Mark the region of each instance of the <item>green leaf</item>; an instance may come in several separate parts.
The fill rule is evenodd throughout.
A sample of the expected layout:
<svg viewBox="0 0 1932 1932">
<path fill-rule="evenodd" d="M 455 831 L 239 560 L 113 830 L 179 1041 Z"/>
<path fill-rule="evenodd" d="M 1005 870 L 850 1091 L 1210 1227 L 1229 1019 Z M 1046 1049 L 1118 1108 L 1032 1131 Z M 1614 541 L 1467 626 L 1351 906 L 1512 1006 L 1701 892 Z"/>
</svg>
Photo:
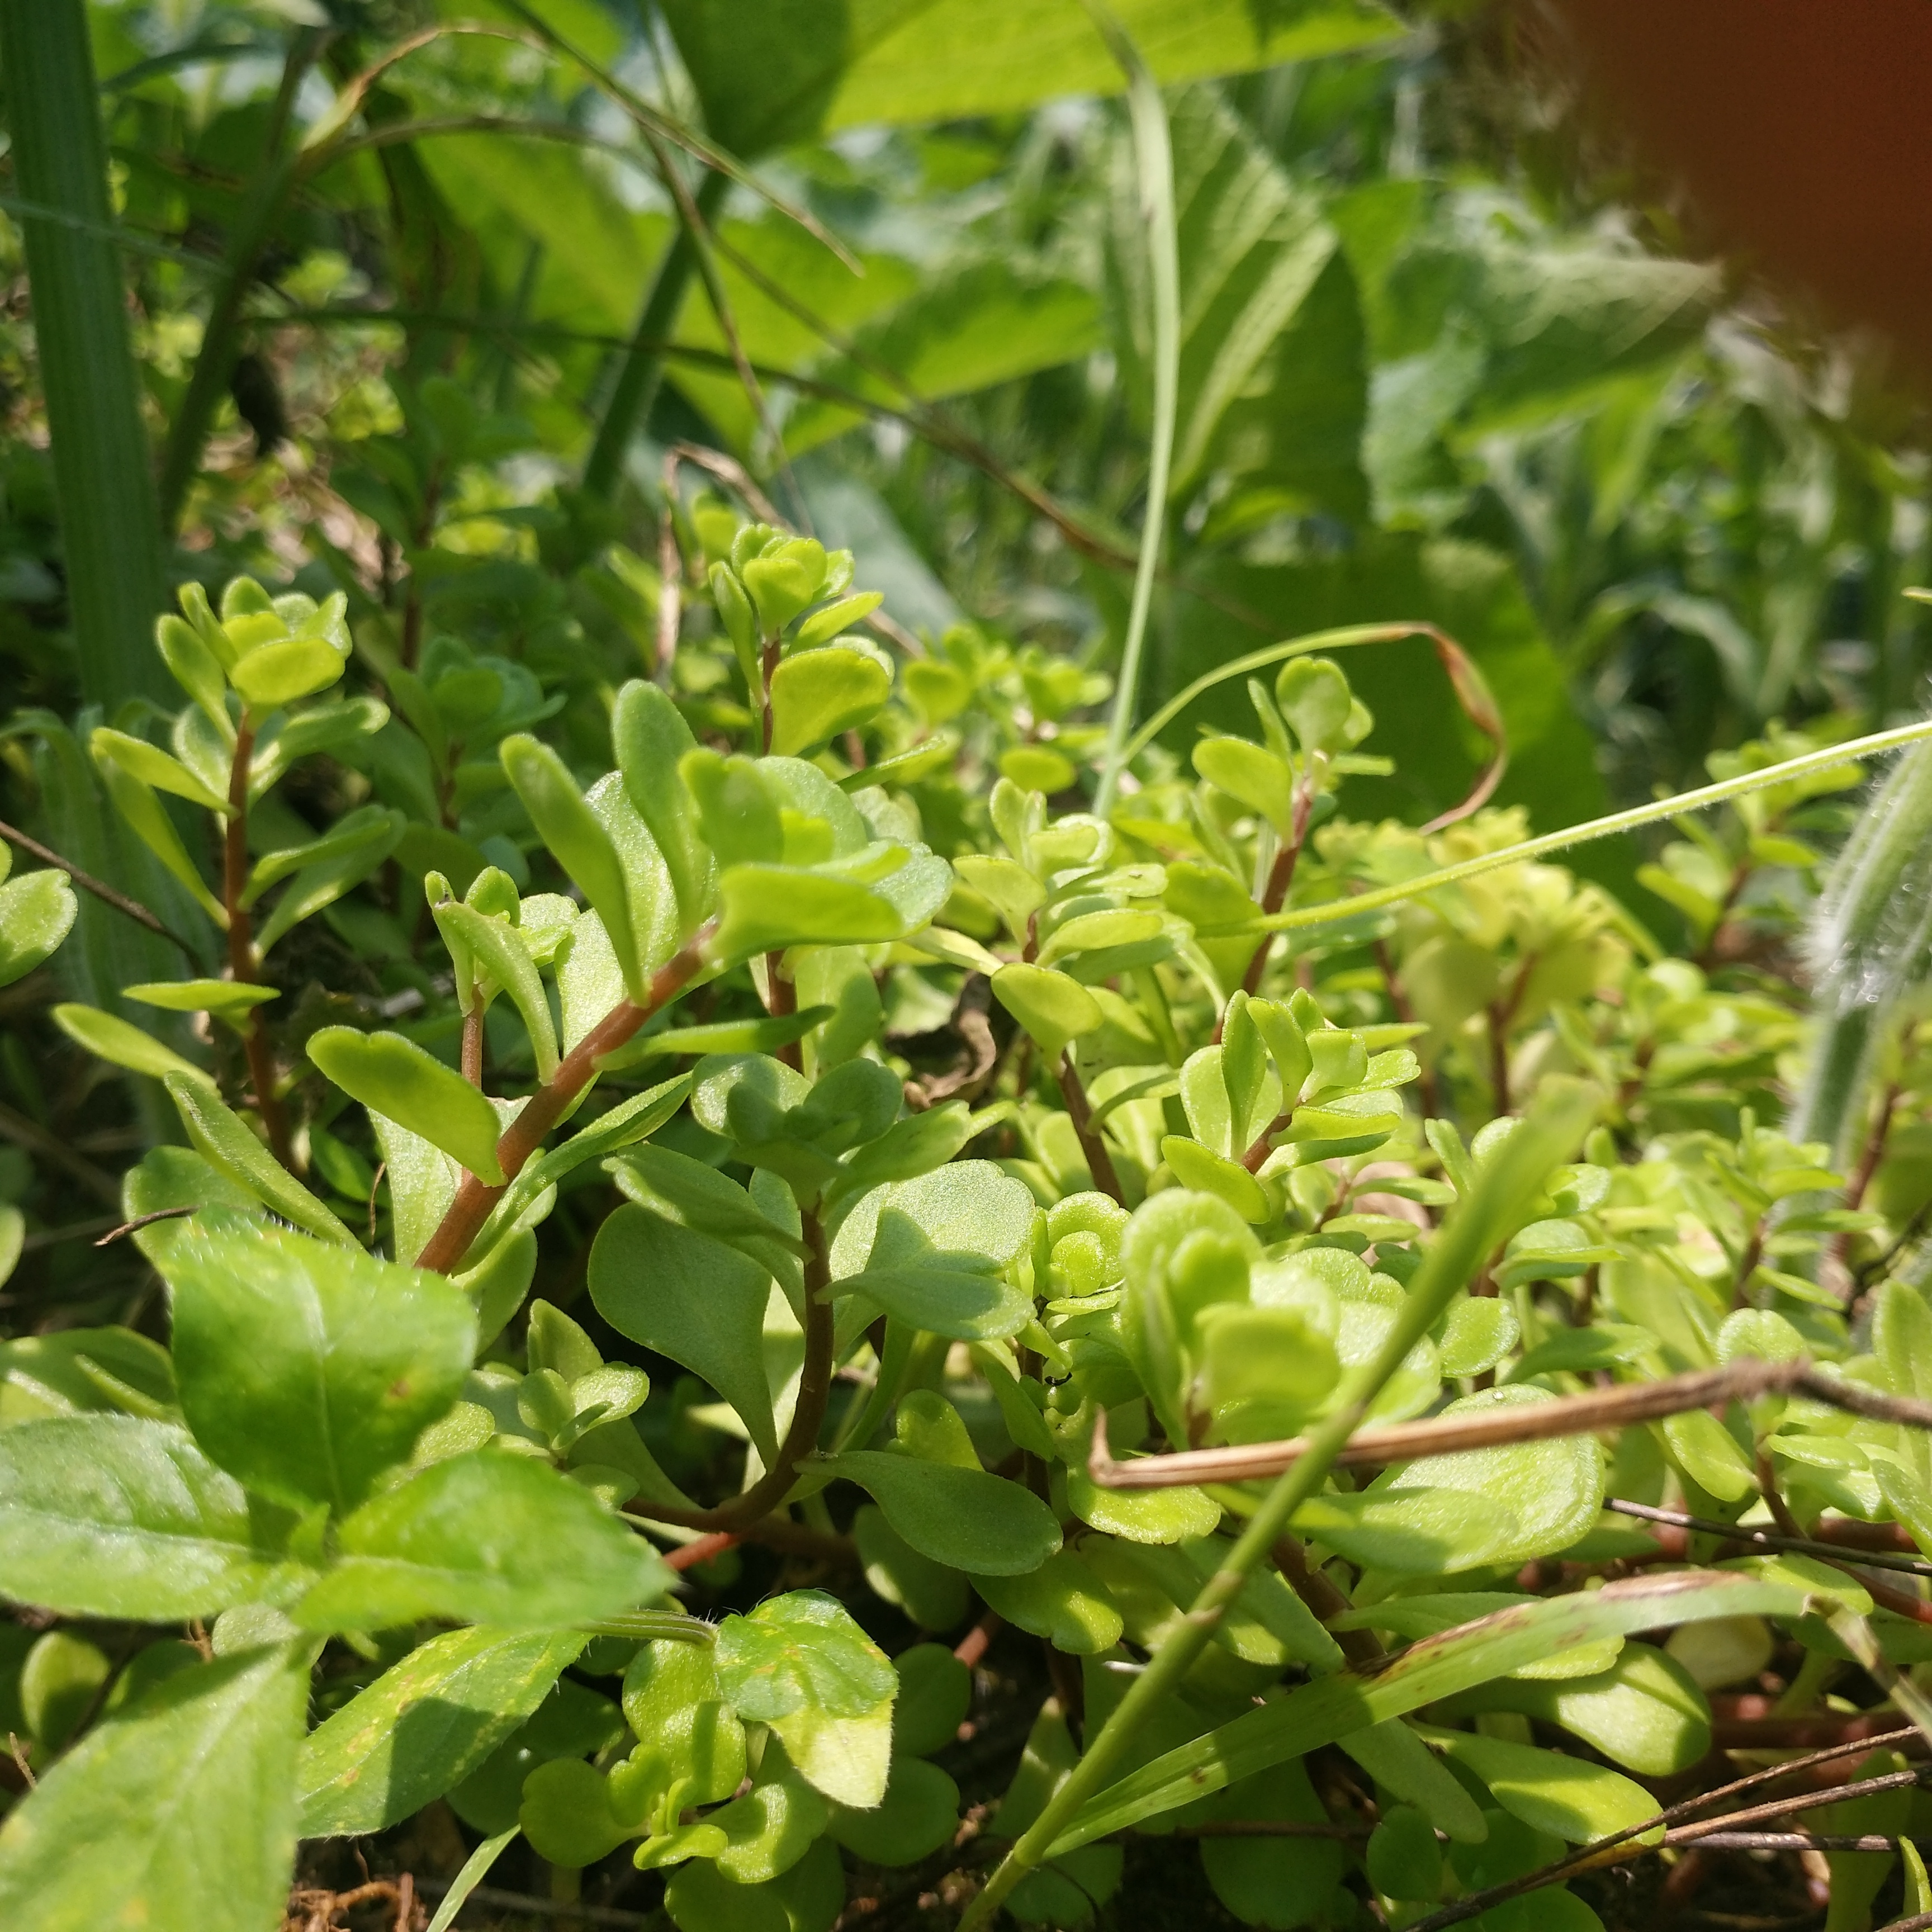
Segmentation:
<svg viewBox="0 0 1932 1932">
<path fill-rule="evenodd" d="M 1487 1831 L 1482 1813 L 1462 1783 L 1429 1751 L 1407 1725 L 1391 1719 L 1338 1740 L 1340 1747 L 1391 1792 L 1425 1814 L 1429 1823 L 1460 1843 L 1481 1842 Z"/>
<path fill-rule="evenodd" d="M 982 1574 L 974 1578 L 974 1587 L 992 1610 L 1016 1627 L 1049 1641 L 1055 1648 L 1070 1655 L 1098 1655 L 1118 1642 L 1124 1628 L 1122 1614 L 1107 1588 L 1076 1553 L 1064 1549 L 1024 1574 L 1003 1576 Z"/>
<path fill-rule="evenodd" d="M 1340 1844 L 1318 1838 L 1228 1836 L 1204 1838 L 1202 1846 L 1202 1865 L 1216 1896 L 1237 1918 L 1249 1924 L 1305 1924 L 1323 1917 L 1346 1868 L 1346 1854 Z M 1252 1780 L 1228 1792 L 1213 1808 L 1217 1818 L 1319 1824 L 1328 1815 L 1302 1767 L 1296 1764 L 1266 1780 Z"/>
<path fill-rule="evenodd" d="M 800 1591 L 766 1601 L 746 1616 L 729 1616 L 719 1625 L 714 1657 L 721 1690 L 742 1720 L 770 1724 L 799 1772 L 818 1791 L 844 1804 L 864 1808 L 878 1804 L 885 1789 L 890 1749 L 892 1706 L 899 1682 L 888 1660 L 836 1600 L 816 1591 Z"/>
<path fill-rule="evenodd" d="M 167 1011 L 188 1012 L 206 1012 L 223 1019 L 238 1030 L 244 1030 L 254 1008 L 280 997 L 274 988 L 226 980 L 192 979 L 178 982 L 160 982 L 132 985 L 122 988 L 123 997 Z"/>
<path fill-rule="evenodd" d="M 390 1031 L 366 1035 L 348 1027 L 331 1027 L 311 1035 L 306 1048 L 309 1056 L 326 1077 L 365 1106 L 398 1122 L 447 1154 L 490 1186 L 502 1186 L 505 1178 L 496 1150 L 502 1127 L 494 1108 L 478 1088 L 401 1034 Z"/>
<path fill-rule="evenodd" d="M 1486 1784 L 1503 1808 L 1533 1828 L 1576 1844 L 1620 1832 L 1655 1815 L 1658 1802 L 1643 1787 L 1610 1768 L 1575 1756 L 1476 1734 L 1425 1729 L 1420 1734 Z M 1660 1825 L 1638 1842 L 1660 1842 L 1664 1828 Z"/>
<path fill-rule="evenodd" d="M 1311 1498 L 1294 1517 L 1298 1532 L 1329 1544 L 1360 1564 L 1406 1574 L 1441 1574 L 1482 1567 L 1514 1564 L 1562 1550 L 1593 1526 L 1601 1509 L 1604 1481 L 1603 1450 L 1593 1436 L 1514 1444 L 1427 1458 L 1387 1472 L 1364 1491 Z M 1442 1414 L 1458 1415 L 1556 1400 L 1546 1391 L 1515 1384 L 1448 1404 Z"/>
<path fill-rule="evenodd" d="M 1627 1643 L 1610 1668 L 1597 1675 L 1556 1680 L 1505 1678 L 1444 1703 L 1441 1714 L 1449 1722 L 1478 1710 L 1514 1711 L 1569 1730 L 1603 1754 L 1643 1777 L 1673 1776 L 1702 1760 L 1711 1744 L 1711 1713 L 1705 1694 L 1682 1665 L 1665 1652 L 1646 1644 Z"/>
<path fill-rule="evenodd" d="M 591 1297 L 598 1311 L 618 1332 L 669 1358 L 711 1384 L 736 1411 L 768 1465 L 776 1459 L 778 1445 L 762 1336 L 772 1283 L 766 1269 L 734 1247 L 638 1206 L 628 1204 L 608 1216 L 592 1246 L 588 1277 Z"/>
<path fill-rule="evenodd" d="M 858 878 L 803 866 L 742 864 L 728 866 L 720 876 L 721 922 L 711 950 L 719 962 L 732 962 L 796 945 L 869 945 L 899 938 L 924 920 L 909 920 L 890 896 Z"/>
<path fill-rule="evenodd" d="M 633 680 L 620 690 L 612 715 L 612 738 L 626 794 L 654 840 L 669 873 L 683 932 L 693 931 L 708 909 L 716 863 L 700 837 L 694 803 L 680 772 L 680 761 L 696 744 L 688 725 L 668 694 L 654 685 Z"/>
<path fill-rule="evenodd" d="M 586 1490 L 530 1458 L 487 1449 L 440 1461 L 364 1504 L 339 1525 L 335 1565 L 292 1610 L 299 1624 L 314 1630 L 386 1628 L 429 1617 L 514 1627 L 559 1626 L 610 1616 L 655 1598 L 670 1586 L 672 1576 L 650 1546 L 602 1508 Z"/>
<path fill-rule="evenodd" d="M 872 1810 L 835 1805 L 828 1829 L 832 1838 L 868 1864 L 889 1868 L 914 1864 L 950 1842 L 959 1826 L 960 1796 L 958 1786 L 946 1773 L 914 1757 L 900 1756 L 894 1759 L 883 1801 Z"/>
<path fill-rule="evenodd" d="M 151 787 L 128 772 L 112 756 L 97 756 L 96 764 L 116 811 L 167 871 L 184 887 L 204 913 L 218 926 L 225 929 L 227 916 L 189 855 L 166 811 Z"/>
<path fill-rule="evenodd" d="M 829 1932 L 845 1905 L 844 1873 L 835 1846 L 824 1838 L 812 1838 L 796 1862 L 769 1881 L 735 1883 L 726 1875 L 725 1853 L 716 1862 L 698 1858 L 681 1866 L 665 1890 L 665 1908 L 680 1932 Z"/>
<path fill-rule="evenodd" d="M 252 907 L 267 890 L 298 873 L 332 868 L 340 862 L 358 858 L 379 846 L 383 856 L 396 843 L 393 815 L 380 806 L 365 806 L 342 817 L 326 832 L 310 840 L 263 854 L 253 866 L 241 898 L 244 907 Z"/>
<path fill-rule="evenodd" d="M 302 1747 L 298 1772 L 302 1836 L 358 1836 L 381 1830 L 411 1815 L 468 1776 L 541 1704 L 560 1675 L 579 1654 L 586 1640 L 578 1634 L 472 1628 L 442 1632 L 413 1651 L 310 1732 Z"/>
<path fill-rule="evenodd" d="M 346 666 L 346 656 L 323 638 L 298 636 L 260 646 L 242 656 L 229 672 L 230 680 L 252 709 L 266 712 L 323 690 L 339 680 Z"/>
<path fill-rule="evenodd" d="M 1018 1484 L 978 1469 L 947 1466 L 890 1450 L 860 1450 L 844 1452 L 822 1462 L 836 1476 L 854 1482 L 872 1495 L 893 1529 L 915 1550 L 949 1568 L 992 1576 L 1018 1576 L 1031 1571 L 1061 1547 L 1060 1531 L 1052 1510 L 1037 1497 Z"/>
<path fill-rule="evenodd" d="M 778 664 L 770 680 L 770 696 L 773 723 L 772 750 L 788 756 L 808 751 L 869 721 L 890 697 L 892 676 L 890 668 L 870 652 L 844 645 L 830 644 L 795 652 Z"/>
<path fill-rule="evenodd" d="M 1071 1040 L 1098 1030 L 1102 1023 L 1102 1010 L 1090 992 L 1066 974 L 1024 962 L 1016 962 L 1002 967 L 991 980 L 994 994 L 1031 1036 L 1049 1063 L 1056 1061 Z"/>
<path fill-rule="evenodd" d="M 840 32 L 824 32 L 820 16 L 789 0 L 670 0 L 665 14 L 703 99 L 707 128 L 728 147 L 741 154 L 852 125 L 948 121 L 1024 110 L 1066 94 L 1118 94 L 1124 83 L 1097 29 L 1081 10 L 1044 10 L 1026 0 L 985 0 L 986 4 L 868 7 L 840 18 Z M 1171 82 L 1244 71 L 1375 44 L 1400 31 L 1393 18 L 1364 0 L 1301 0 L 1260 12 L 1235 0 L 1124 0 L 1114 10 L 1160 80 Z"/>
<path fill-rule="evenodd" d="M 952 1630 L 964 1618 L 968 1606 L 968 1588 L 962 1575 L 915 1550 L 891 1526 L 880 1508 L 869 1503 L 861 1506 L 853 1520 L 852 1531 L 869 1587 L 881 1598 L 903 1609 L 910 1618 L 923 1629 L 938 1631 Z"/>
<path fill-rule="evenodd" d="M 230 808 L 226 796 L 211 788 L 187 766 L 170 753 L 140 739 L 104 726 L 92 732 L 88 743 L 96 760 L 109 759 L 147 786 L 182 798 L 199 806 L 226 816 Z"/>
<path fill-rule="evenodd" d="M 962 1340 L 985 1340 L 1017 1333 L 1031 1314 L 1031 1299 L 1003 1274 L 1030 1237 L 1035 1208 L 1029 1190 L 988 1161 L 958 1161 L 923 1176 L 877 1190 L 858 1202 L 842 1225 L 832 1249 L 831 1268 L 837 1292 L 862 1294 L 912 1327 Z"/>
<path fill-rule="evenodd" d="M 286 1231 L 196 1219 L 169 1247 L 160 1265 L 172 1289 L 174 1356 L 184 1411 L 201 1444 L 215 1460 L 260 1492 L 298 1508 L 321 1501 L 341 1511 L 362 1502 L 388 1468 L 406 1460 L 417 1436 L 456 1402 L 474 1352 L 476 1322 L 467 1296 L 444 1279 Z"/>
<path fill-rule="evenodd" d="M 0 1588 L 16 1601 L 44 1606 L 65 1615 L 166 1622 L 211 1614 L 263 1594 L 278 1570 L 276 1560 L 258 1546 L 248 1498 L 238 1485 L 207 1459 L 185 1430 L 157 1421 L 104 1414 L 51 1417 L 0 1430 Z"/>
<path fill-rule="evenodd" d="M 64 1033 L 87 1051 L 113 1064 L 159 1080 L 173 1075 L 207 1085 L 207 1075 L 143 1029 L 94 1006 L 68 1002 L 53 1007 L 51 1017 Z"/>
<path fill-rule="evenodd" d="M 309 1685 L 304 1657 L 281 1647 L 249 1652 L 178 1672 L 88 1736 L 43 1777 L 38 1790 L 12 1810 L 0 1832 L 0 1919 L 14 1932 L 82 1932 L 82 1928 L 140 1927 L 146 1932 L 260 1932 L 280 1922 L 292 1876 L 296 1834 L 295 1764 Z"/>
<path fill-rule="evenodd" d="M 257 957 L 263 956 L 296 926 L 332 904 L 369 876 L 404 842 L 406 831 L 422 832 L 425 827 L 411 827 L 402 812 L 393 809 L 386 814 L 386 827 L 374 826 L 348 848 L 299 872 L 280 894 L 254 935 Z"/>
<path fill-rule="evenodd" d="M 204 1076 L 169 1073 L 163 1080 L 196 1150 L 212 1166 L 284 1219 L 312 1234 L 360 1251 L 357 1240 L 334 1214 L 282 1168 L 239 1117 L 223 1104 Z"/>
<path fill-rule="evenodd" d="M 610 834 L 602 824 L 557 754 L 525 733 L 506 738 L 499 750 L 504 769 L 544 842 L 584 894 L 602 920 L 632 998 L 642 1000 L 644 982 L 626 874 Z"/>
<path fill-rule="evenodd" d="M 0 986 L 12 984 L 44 962 L 58 947 L 74 926 L 79 905 L 64 873 L 50 869 L 25 873 L 0 884 Z"/>
<path fill-rule="evenodd" d="M 1247 1712 L 1190 1744 L 1168 1752 L 1096 1796 L 1049 1850 L 1054 1856 L 1361 1730 L 1583 1643 L 1607 1636 L 1741 1616 L 1802 1616 L 1809 1598 L 1791 1586 L 1716 1573 L 1688 1572 L 1663 1577 L 1612 1582 L 1597 1591 L 1523 1604 L 1418 1642 L 1371 1676 L 1341 1672 L 1296 1689 L 1264 1708 Z"/>
</svg>

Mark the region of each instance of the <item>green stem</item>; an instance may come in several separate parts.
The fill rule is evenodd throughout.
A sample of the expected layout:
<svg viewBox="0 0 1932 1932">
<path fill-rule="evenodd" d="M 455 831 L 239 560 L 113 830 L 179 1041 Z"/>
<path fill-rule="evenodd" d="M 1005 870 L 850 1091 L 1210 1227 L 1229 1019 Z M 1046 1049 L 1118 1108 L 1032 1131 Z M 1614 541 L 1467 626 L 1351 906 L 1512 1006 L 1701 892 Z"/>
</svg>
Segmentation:
<svg viewBox="0 0 1932 1932">
<path fill-rule="evenodd" d="M 1020 1880 L 1042 1862 L 1084 1804 L 1108 1784 L 1150 1722 L 1156 1719 L 1214 1632 L 1252 1570 L 1278 1541 L 1297 1508 L 1316 1491 L 1375 1396 L 1458 1292 L 1477 1272 L 1555 1166 L 1568 1156 L 1586 1131 L 1600 1096 L 1581 1083 L 1549 1082 L 1539 1105 L 1510 1136 L 1435 1240 L 1380 1350 L 1350 1382 L 1344 1400 L 1310 1436 L 1304 1454 L 1278 1478 L 1223 1562 L 1031 1826 L 1012 1847 L 962 1919 L 958 1932 L 982 1932 Z"/>
<path fill-rule="evenodd" d="M 698 260 L 690 230 L 680 226 L 658 266 L 584 466 L 582 488 L 590 496 L 608 500 L 617 488 L 626 453 L 638 429 L 646 422 L 662 379 L 664 358 L 662 344 L 671 334 Z M 695 206 L 707 224 L 714 220 L 732 185 L 725 175 L 708 172 L 695 193 Z"/>
<path fill-rule="evenodd" d="M 1874 1046 L 1882 1035 L 1885 1016 L 1921 977 L 1932 915 L 1932 876 L 1928 876 L 1928 855 L 1932 855 L 1932 744 L 1902 758 L 1866 808 L 1832 868 L 1819 909 L 1811 945 L 1818 971 L 1813 994 L 1815 1036 L 1803 1082 L 1787 1128 L 1794 1141 L 1826 1142 L 1840 1169 L 1856 1158 L 1862 1138 Z"/>
<path fill-rule="evenodd" d="M 322 37 L 316 30 L 304 30 L 290 50 L 270 117 L 258 180 L 239 215 L 188 385 L 170 428 L 162 464 L 159 493 L 161 526 L 170 532 L 176 528 L 200 466 L 205 443 L 221 398 L 226 393 L 237 356 L 243 310 L 274 224 L 280 219 L 301 172 L 301 155 L 288 148 L 287 136 L 301 82 L 321 47 Z"/>
<path fill-rule="evenodd" d="M 1126 760 L 1125 746 L 1132 721 L 1146 632 L 1165 530 L 1177 415 L 1180 333 L 1178 230 L 1172 146 L 1166 111 L 1159 88 L 1132 40 L 1102 0 L 1082 0 L 1126 77 L 1143 217 L 1148 224 L 1154 328 L 1154 414 L 1150 468 L 1142 530 L 1129 620 L 1094 808 L 1102 818 L 1108 813 Z"/>
<path fill-rule="evenodd" d="M 20 214 L 30 281 L 70 600 L 83 698 L 110 712 L 136 695 L 170 704 L 170 685 L 151 643 L 154 615 L 166 602 L 160 526 L 116 248 L 85 8 L 81 0 L 0 0 L 0 72 L 4 72 L 16 182 L 22 200 L 50 212 L 47 219 Z"/>
<path fill-rule="evenodd" d="M 1876 756 L 1932 738 L 1932 720 L 1924 720 L 1823 748 L 1751 772 L 1534 838 L 1390 886 L 1322 904 L 1298 908 L 1256 921 L 1258 929 L 1276 932 L 1296 930 L 1346 920 L 1484 873 L 1547 856 L 1576 845 L 1641 827 L 1857 760 Z"/>
</svg>

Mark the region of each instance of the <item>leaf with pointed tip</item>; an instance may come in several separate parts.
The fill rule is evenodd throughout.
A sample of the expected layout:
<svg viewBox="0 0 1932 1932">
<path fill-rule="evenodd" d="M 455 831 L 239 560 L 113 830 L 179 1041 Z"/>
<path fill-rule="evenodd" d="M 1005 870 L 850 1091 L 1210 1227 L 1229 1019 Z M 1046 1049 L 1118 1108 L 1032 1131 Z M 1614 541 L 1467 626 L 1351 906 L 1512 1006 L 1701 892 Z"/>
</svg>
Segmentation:
<svg viewBox="0 0 1932 1932">
<path fill-rule="evenodd" d="M 496 1152 L 502 1129 L 495 1110 L 478 1088 L 404 1036 L 390 1031 L 367 1035 L 346 1026 L 321 1028 L 308 1042 L 308 1056 L 329 1079 L 365 1106 L 396 1120 L 447 1154 L 490 1186 L 500 1186 L 506 1178 Z"/>
<path fill-rule="evenodd" d="M 9 1814 L 0 1834 L 0 1920 L 14 1932 L 88 1932 L 95 1928 L 140 1927 L 146 1932 L 258 1932 L 280 1922 L 292 1876 L 296 1838 L 295 1764 L 309 1685 L 305 1653 L 296 1646 L 247 1651 L 178 1672 L 85 1737 Z"/>
</svg>

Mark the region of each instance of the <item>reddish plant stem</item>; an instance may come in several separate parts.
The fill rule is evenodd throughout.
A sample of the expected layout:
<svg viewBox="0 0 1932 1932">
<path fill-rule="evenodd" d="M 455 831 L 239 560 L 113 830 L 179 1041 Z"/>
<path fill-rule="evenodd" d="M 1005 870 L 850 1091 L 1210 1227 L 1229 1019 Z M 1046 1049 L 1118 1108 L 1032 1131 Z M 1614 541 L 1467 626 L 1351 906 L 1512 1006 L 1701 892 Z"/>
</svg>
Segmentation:
<svg viewBox="0 0 1932 1932">
<path fill-rule="evenodd" d="M 461 1046 L 461 1070 L 464 1078 L 472 1085 L 481 1088 L 483 1079 L 484 1039 L 484 1011 L 481 998 L 477 997 L 470 1011 L 464 1016 Z"/>
<path fill-rule="evenodd" d="M 794 1014 L 798 1008 L 795 982 L 784 968 L 784 954 L 781 952 L 772 952 L 765 956 L 767 990 L 767 1012 L 775 1018 Z M 801 1043 L 796 1040 L 782 1045 L 777 1050 L 777 1057 L 786 1065 L 801 1072 L 802 1068 Z"/>
<path fill-rule="evenodd" d="M 1072 1125 L 1095 1186 L 1120 1206 L 1126 1207 L 1121 1185 L 1110 1155 L 1098 1130 L 1093 1126 L 1091 1107 L 1069 1053 L 1063 1051 L 1057 1066 L 1057 1078 Z"/>
<path fill-rule="evenodd" d="M 683 988 L 702 968 L 708 928 L 697 934 L 654 976 L 642 1004 L 624 998 L 563 1058 L 549 1082 L 532 1096 L 497 1143 L 496 1154 L 506 1180 L 494 1186 L 466 1172 L 440 1225 L 416 1259 L 417 1267 L 449 1274 L 460 1262 L 494 1204 L 595 1075 L 597 1060 L 624 1045 L 653 1015 Z"/>
<path fill-rule="evenodd" d="M 955 1657 L 970 1670 L 977 1666 L 1004 1621 L 998 1612 L 988 1610 L 953 1650 Z"/>
<path fill-rule="evenodd" d="M 227 920 L 227 948 L 232 976 L 239 984 L 260 982 L 249 910 L 244 903 L 249 873 L 248 838 L 248 789 L 255 731 L 245 713 L 238 728 L 230 776 L 230 814 L 225 833 L 223 903 Z M 282 1166 L 294 1172 L 294 1162 L 286 1113 L 276 1090 L 275 1064 L 261 1006 L 252 1008 L 244 1038 L 254 1100 L 274 1156 Z"/>
<path fill-rule="evenodd" d="M 655 1520 L 706 1531 L 736 1531 L 766 1516 L 782 1504 L 794 1484 L 798 1464 L 817 1450 L 832 1378 L 836 1344 L 829 1267 L 829 1246 L 814 1210 L 807 1210 L 802 1216 L 802 1234 L 811 1251 L 804 1268 L 805 1356 L 793 1418 L 773 1465 L 748 1490 L 712 1508 L 689 1511 L 652 1502 L 649 1512 Z"/>
<path fill-rule="evenodd" d="M 1262 910 L 1268 916 L 1280 911 L 1291 888 L 1300 853 L 1304 842 L 1314 799 L 1313 788 L 1305 782 L 1297 786 L 1292 801 L 1290 833 L 1276 854 L 1264 892 Z M 1252 956 L 1243 977 L 1242 987 L 1252 998 L 1258 992 L 1276 936 L 1272 933 L 1264 935 Z M 1220 1042 L 1223 1021 L 1217 1021 L 1214 1040 Z"/>
<path fill-rule="evenodd" d="M 762 655 L 762 751 L 768 755 L 771 752 L 774 729 L 771 694 L 772 681 L 782 660 L 780 638 L 776 634 L 764 641 Z"/>
<path fill-rule="evenodd" d="M 710 1560 L 740 1544 L 741 1536 L 728 1532 L 700 1536 L 690 1543 L 666 1553 L 664 1560 L 668 1568 L 680 1572 Z"/>
<path fill-rule="evenodd" d="M 1291 1533 L 1285 1532 L 1273 1546 L 1270 1554 L 1276 1569 L 1319 1622 L 1325 1624 L 1352 1607 L 1348 1598 L 1324 1573 L 1310 1562 L 1304 1545 Z M 1352 1664 L 1366 1668 L 1374 1668 L 1382 1661 L 1382 1652 L 1372 1632 L 1352 1629 L 1335 1634 L 1339 1646 Z"/>
</svg>

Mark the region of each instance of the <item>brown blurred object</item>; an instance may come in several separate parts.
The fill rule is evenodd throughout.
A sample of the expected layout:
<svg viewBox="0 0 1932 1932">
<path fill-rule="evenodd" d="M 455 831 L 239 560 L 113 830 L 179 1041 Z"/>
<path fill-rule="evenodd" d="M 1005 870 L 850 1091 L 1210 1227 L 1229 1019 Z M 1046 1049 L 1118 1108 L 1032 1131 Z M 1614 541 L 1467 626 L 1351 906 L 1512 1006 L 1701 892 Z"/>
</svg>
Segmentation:
<svg viewBox="0 0 1932 1932">
<path fill-rule="evenodd" d="M 1872 326 L 1888 336 L 1923 382 L 1932 376 L 1932 120 L 1924 102 L 1932 73 L 1932 4 L 1927 0 L 1545 0 L 1569 32 L 1570 47 L 1593 106 L 1632 136 L 1648 160 L 1682 182 L 1705 238 L 1736 253 L 1774 282 L 1808 292 L 1832 321 Z"/>
</svg>

